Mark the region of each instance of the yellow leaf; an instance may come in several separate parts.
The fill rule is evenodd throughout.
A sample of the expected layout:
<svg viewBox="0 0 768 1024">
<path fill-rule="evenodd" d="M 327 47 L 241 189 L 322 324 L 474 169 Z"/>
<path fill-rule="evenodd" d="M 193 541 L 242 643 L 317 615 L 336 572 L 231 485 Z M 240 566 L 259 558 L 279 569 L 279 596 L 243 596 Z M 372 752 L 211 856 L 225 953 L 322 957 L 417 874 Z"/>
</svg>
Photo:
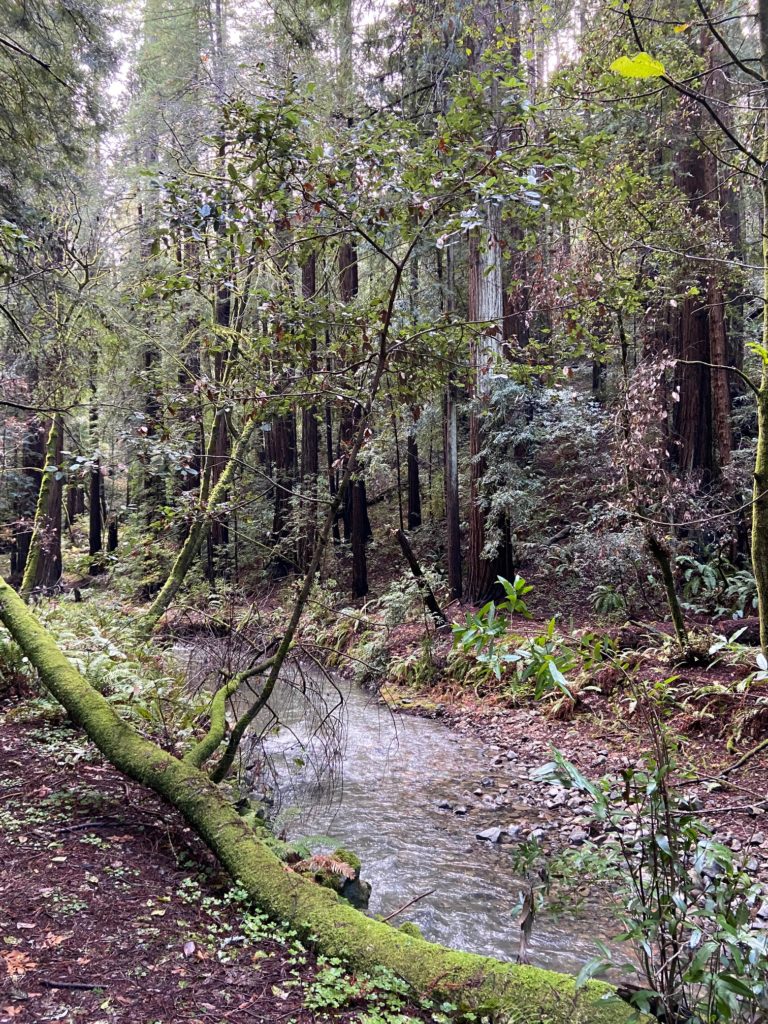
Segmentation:
<svg viewBox="0 0 768 1024">
<path fill-rule="evenodd" d="M 623 77 L 637 79 L 661 77 L 665 74 L 664 65 L 646 53 L 641 51 L 632 57 L 622 56 L 611 63 L 610 69 Z"/>
</svg>

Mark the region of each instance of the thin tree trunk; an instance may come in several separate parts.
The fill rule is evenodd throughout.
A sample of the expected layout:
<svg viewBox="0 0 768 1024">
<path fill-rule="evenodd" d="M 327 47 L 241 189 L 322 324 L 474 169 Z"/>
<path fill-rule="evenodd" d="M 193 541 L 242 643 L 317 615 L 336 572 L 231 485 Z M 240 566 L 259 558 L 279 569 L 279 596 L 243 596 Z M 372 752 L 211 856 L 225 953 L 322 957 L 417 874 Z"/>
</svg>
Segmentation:
<svg viewBox="0 0 768 1024">
<path fill-rule="evenodd" d="M 676 590 L 669 549 L 650 529 L 646 534 L 646 539 L 649 550 L 660 570 L 670 612 L 677 640 L 682 653 L 686 653 L 689 647 L 689 640 L 684 618 Z"/>
<path fill-rule="evenodd" d="M 271 560 L 270 569 L 274 577 L 281 578 L 287 575 L 295 566 L 295 561 L 284 549 L 287 529 L 289 525 L 296 444 L 296 427 L 295 414 L 291 412 L 273 418 L 271 432 L 272 452 L 274 460 L 271 473 L 274 484 L 274 506 L 272 530 L 272 542 L 275 547 L 275 552 Z"/>
<path fill-rule="evenodd" d="M 60 414 L 55 414 L 51 421 L 46 445 L 44 466 L 42 470 L 31 540 L 19 594 L 26 601 L 36 587 L 52 587 L 60 579 L 62 568 L 61 547 L 62 483 L 59 477 L 63 437 L 63 422 Z"/>
<path fill-rule="evenodd" d="M 709 361 L 713 364 L 710 368 L 711 398 L 712 415 L 718 467 L 721 471 L 730 464 L 733 444 L 730 391 L 727 367 L 728 363 L 728 349 L 723 292 L 714 277 L 710 276 L 708 283 L 709 329 L 710 345 Z"/>
<path fill-rule="evenodd" d="M 423 600 L 426 607 L 438 625 L 444 625 L 447 621 L 445 614 L 440 607 L 430 586 L 426 579 L 404 531 L 400 529 L 394 532 L 422 595 Z"/>
<path fill-rule="evenodd" d="M 353 482 L 347 493 L 344 505 L 345 538 L 350 541 L 352 552 L 352 576 L 351 587 L 353 596 L 359 598 L 368 593 L 368 580 L 366 544 L 371 534 L 370 522 L 368 518 L 365 483 L 358 465 L 353 467 L 354 475 Z M 357 294 L 359 285 L 357 252 L 356 245 L 345 239 L 339 249 L 339 284 L 341 301 L 346 304 L 352 301 Z M 343 444 L 348 445 L 355 433 L 361 414 L 360 406 L 355 406 L 343 421 Z"/>
<path fill-rule="evenodd" d="M 155 598 L 143 620 L 146 630 L 151 631 L 156 626 L 160 618 L 167 609 L 182 586 L 185 577 L 199 551 L 203 538 L 207 536 L 211 525 L 211 519 L 218 505 L 225 500 L 236 469 L 246 458 L 250 441 L 256 426 L 256 419 L 252 417 L 244 424 L 240 437 L 230 458 L 211 489 L 206 504 L 199 509 L 196 518 L 178 554 L 167 580 Z"/>
<path fill-rule="evenodd" d="M 412 530 L 420 526 L 422 522 L 422 514 L 420 488 L 419 463 L 418 447 L 415 432 L 415 423 L 418 418 L 414 409 L 414 424 L 408 432 L 407 441 L 407 483 L 408 505 L 408 529 Z"/>
<path fill-rule="evenodd" d="M 100 458 L 96 458 L 92 466 L 89 476 L 89 555 L 92 559 L 89 572 L 94 575 L 101 571 L 102 566 L 93 557 L 101 553 L 103 544 L 102 533 L 102 486 L 101 463 Z M 89 413 L 90 442 L 95 454 L 98 443 L 98 411 L 96 405 L 92 404 Z"/>
<path fill-rule="evenodd" d="M 298 548 L 298 561 L 301 569 L 305 570 L 311 559 L 316 540 L 319 463 L 319 438 L 318 407 L 314 404 L 302 409 L 301 430 L 301 488 L 304 499 L 301 511 L 301 531 Z M 316 257 L 313 252 L 302 267 L 302 297 L 306 303 L 312 301 L 316 293 Z M 318 369 L 317 338 L 313 334 L 311 345 L 309 372 L 309 380 Z"/>
</svg>

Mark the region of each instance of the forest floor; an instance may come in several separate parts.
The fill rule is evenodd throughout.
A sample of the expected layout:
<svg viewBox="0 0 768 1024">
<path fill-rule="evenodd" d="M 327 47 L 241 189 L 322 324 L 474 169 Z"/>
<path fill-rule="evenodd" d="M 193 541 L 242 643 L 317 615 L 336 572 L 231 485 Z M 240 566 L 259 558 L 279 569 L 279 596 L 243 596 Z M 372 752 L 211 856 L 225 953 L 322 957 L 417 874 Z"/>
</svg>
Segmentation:
<svg viewBox="0 0 768 1024">
<path fill-rule="evenodd" d="M 123 779 L 72 726 L 19 725 L 0 723 L 0 1022 L 39 1024 L 45 1021 L 84 1022 L 88 1024 L 215 1024 L 256 1022 L 284 1024 L 326 1020 L 324 968 L 297 940 L 241 905 L 208 851 L 177 815 L 146 790 Z M 330 1011 L 334 1021 L 353 1021 L 377 994 L 365 979 L 353 979 L 350 985 L 331 979 L 329 996 L 344 1005 Z M 398 997 L 395 1004 L 418 1018 L 422 1013 Z"/>
</svg>

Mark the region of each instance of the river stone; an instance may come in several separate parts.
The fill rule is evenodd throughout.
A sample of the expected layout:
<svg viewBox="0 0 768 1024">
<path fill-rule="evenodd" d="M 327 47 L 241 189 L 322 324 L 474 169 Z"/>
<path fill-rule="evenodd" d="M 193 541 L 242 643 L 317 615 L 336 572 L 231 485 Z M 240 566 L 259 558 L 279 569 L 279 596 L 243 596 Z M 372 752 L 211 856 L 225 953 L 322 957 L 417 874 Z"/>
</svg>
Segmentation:
<svg viewBox="0 0 768 1024">
<path fill-rule="evenodd" d="M 372 889 L 372 884 L 357 877 L 345 880 L 341 890 L 341 896 L 354 906 L 357 910 L 367 910 Z"/>
<path fill-rule="evenodd" d="M 520 837 L 521 829 L 520 825 L 509 825 L 506 829 L 502 831 L 502 835 L 500 841 L 503 843 L 509 843 L 517 841 Z"/>
<path fill-rule="evenodd" d="M 499 827 L 491 827 L 476 833 L 476 838 L 479 840 L 484 840 L 493 843 L 499 842 L 502 834 L 502 829 Z"/>
</svg>

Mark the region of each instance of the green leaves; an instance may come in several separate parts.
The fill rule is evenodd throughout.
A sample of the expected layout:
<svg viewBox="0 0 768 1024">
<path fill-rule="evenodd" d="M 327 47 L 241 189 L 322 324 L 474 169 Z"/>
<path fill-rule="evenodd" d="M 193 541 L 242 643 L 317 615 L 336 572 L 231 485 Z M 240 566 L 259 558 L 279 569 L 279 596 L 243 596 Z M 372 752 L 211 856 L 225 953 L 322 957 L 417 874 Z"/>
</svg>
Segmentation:
<svg viewBox="0 0 768 1024">
<path fill-rule="evenodd" d="M 664 65 L 644 51 L 640 51 L 632 57 L 622 56 L 613 61 L 610 66 L 611 71 L 625 78 L 638 79 L 659 78 L 666 74 Z"/>
</svg>

